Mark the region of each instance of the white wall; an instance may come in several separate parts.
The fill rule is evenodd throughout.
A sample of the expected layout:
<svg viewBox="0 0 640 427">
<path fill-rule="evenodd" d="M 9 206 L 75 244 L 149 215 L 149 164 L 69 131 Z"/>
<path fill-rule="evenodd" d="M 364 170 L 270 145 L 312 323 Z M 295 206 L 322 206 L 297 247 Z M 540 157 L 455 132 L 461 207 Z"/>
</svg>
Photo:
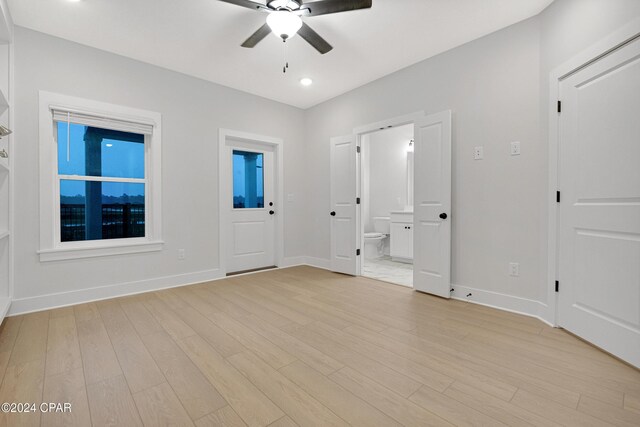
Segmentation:
<svg viewBox="0 0 640 427">
<path fill-rule="evenodd" d="M 226 128 L 284 138 L 285 194 L 292 193 L 295 199 L 279 210 L 285 217 L 285 257 L 304 256 L 306 239 L 299 238 L 304 231 L 305 180 L 304 165 L 298 160 L 304 158 L 303 131 L 304 114 L 301 110 L 201 80 L 18 27 L 15 38 L 15 103 L 16 111 L 15 134 L 15 283 L 13 311 L 32 309 L 96 297 L 101 297 L 153 287 L 204 280 L 217 276 L 218 258 L 218 128 Z M 43 90 L 160 112 L 163 120 L 163 238 L 166 243 L 163 252 L 67 261 L 40 263 L 36 252 L 39 248 L 38 209 L 38 90 Z M 178 248 L 186 248 L 187 260 L 177 261 Z"/>
<path fill-rule="evenodd" d="M 325 177 L 329 166 L 329 137 L 351 133 L 354 127 L 422 110 L 429 114 L 451 108 L 453 118 L 452 280 L 459 296 L 461 287 L 473 288 L 474 300 L 534 314 L 542 313 L 548 290 L 546 263 L 548 191 L 547 145 L 548 81 L 550 70 L 640 14 L 640 3 L 636 0 L 556 0 L 549 8 L 537 16 L 404 69 L 319 105 L 306 112 L 306 137 L 310 179 L 308 192 L 316 196 L 308 201 L 308 213 L 313 224 L 308 252 L 311 257 L 329 258 L 329 217 L 323 214 L 329 205 L 329 185 Z M 508 154 L 510 141 L 521 141 L 522 155 L 513 157 Z M 520 262 L 520 277 L 514 278 L 508 275 L 508 262 Z M 484 160 L 473 161 L 473 146 L 484 146 Z"/>
<path fill-rule="evenodd" d="M 372 217 L 389 216 L 391 211 L 404 210 L 407 203 L 407 152 L 409 140 L 413 139 L 413 125 L 407 125 L 375 132 L 367 135 L 366 142 L 362 142 L 362 150 L 367 159 L 363 163 L 363 191 L 362 196 L 365 209 L 364 219 L 365 231 L 373 231 Z"/>
</svg>

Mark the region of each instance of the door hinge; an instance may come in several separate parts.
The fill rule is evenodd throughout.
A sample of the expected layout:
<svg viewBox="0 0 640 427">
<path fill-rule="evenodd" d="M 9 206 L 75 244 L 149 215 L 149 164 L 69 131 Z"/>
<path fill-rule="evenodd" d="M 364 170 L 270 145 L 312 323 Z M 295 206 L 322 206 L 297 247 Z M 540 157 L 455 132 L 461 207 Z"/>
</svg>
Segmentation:
<svg viewBox="0 0 640 427">
<path fill-rule="evenodd" d="M 356 146 L 356 150 L 358 154 L 359 153 L 361 152 L 361 148 L 360 146 Z"/>
<path fill-rule="evenodd" d="M 556 280 L 555 283 L 555 292 L 559 292 L 559 281 Z"/>
<path fill-rule="evenodd" d="M 562 104 L 560 100 L 558 100 L 557 103 L 557 112 L 560 113 L 561 113 L 562 108 Z"/>
<path fill-rule="evenodd" d="M 556 202 L 559 203 L 560 203 L 561 200 L 561 196 L 560 191 L 557 191 L 556 194 Z"/>
<path fill-rule="evenodd" d="M 360 249 L 356 249 L 356 256 L 360 256 Z"/>
<path fill-rule="evenodd" d="M 360 197 L 357 197 L 356 200 L 356 204 L 360 205 L 359 204 L 361 203 L 361 201 Z"/>
</svg>

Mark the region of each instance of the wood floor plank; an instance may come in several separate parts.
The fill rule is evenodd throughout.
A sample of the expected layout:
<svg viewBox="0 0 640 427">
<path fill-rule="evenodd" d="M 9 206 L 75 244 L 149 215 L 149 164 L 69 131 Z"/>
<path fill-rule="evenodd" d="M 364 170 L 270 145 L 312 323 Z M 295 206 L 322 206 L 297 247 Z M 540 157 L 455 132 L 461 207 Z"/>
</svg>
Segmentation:
<svg viewBox="0 0 640 427">
<path fill-rule="evenodd" d="M 474 409 L 500 421 L 510 426 L 550 426 L 559 427 L 559 424 L 516 406 L 509 402 L 504 401 L 466 384 L 459 382 L 454 382 L 443 394 L 466 406 Z"/>
<path fill-rule="evenodd" d="M 243 345 L 213 322 L 180 297 L 179 294 L 171 291 L 167 291 L 156 294 L 159 298 L 166 302 L 177 315 L 199 335 L 215 348 L 223 357 L 227 357 L 245 350 Z"/>
<path fill-rule="evenodd" d="M 228 405 L 197 420 L 194 424 L 198 427 L 246 427 L 246 425 L 233 409 Z"/>
<path fill-rule="evenodd" d="M 640 413 L 640 394 L 625 393 L 623 408 L 628 410 L 633 411 Z"/>
<path fill-rule="evenodd" d="M 75 426 L 80 427 L 91 425 L 91 420 L 83 371 L 82 366 L 80 368 L 46 376 L 44 381 L 43 402 L 60 403 L 69 403 L 71 406 L 71 410 L 67 412 L 48 412 L 42 414 L 42 425 L 52 427 L 71 427 Z M 62 318 L 70 317 L 65 314 Z"/>
<path fill-rule="evenodd" d="M 290 354 L 317 370 L 326 375 L 343 367 L 344 365 L 331 357 L 283 331 L 268 324 L 263 323 L 256 317 L 252 315 L 245 318 L 237 319 L 243 324 L 261 335 Z"/>
<path fill-rule="evenodd" d="M 463 363 L 452 364 L 450 357 L 443 358 L 429 353 L 420 351 L 406 344 L 382 335 L 356 326 L 352 326 L 344 330 L 345 333 L 364 340 L 379 346 L 398 355 L 443 374 L 455 380 L 464 382 L 486 392 L 504 400 L 509 401 L 517 391 L 517 387 L 484 374 L 480 368 L 476 366 L 469 367 Z"/>
<path fill-rule="evenodd" d="M 9 365 L 6 370 L 0 393 L 0 402 L 17 403 L 34 403 L 39 404 L 42 400 L 42 395 L 44 378 L 45 362 L 44 358 L 40 358 L 25 362 Z M 41 413 L 36 410 L 36 412 L 22 413 L 10 413 L 0 412 L 0 425 L 13 426 L 40 426 Z"/>
<path fill-rule="evenodd" d="M 276 369 L 293 362 L 296 358 L 251 329 L 224 313 L 212 313 L 209 315 L 216 325 L 217 325 L 248 349 L 252 350 L 261 358 L 271 366 Z"/>
<path fill-rule="evenodd" d="M 301 427 L 296 423 L 289 417 L 288 416 L 284 416 L 270 425 L 269 427 Z"/>
<path fill-rule="evenodd" d="M 298 386 L 252 353 L 248 351 L 229 357 L 228 361 L 273 401 L 290 417 L 298 424 L 304 426 L 347 426 L 346 422 L 340 418 Z"/>
<path fill-rule="evenodd" d="M 635 426 L 640 426 L 640 413 L 613 406 L 587 396 L 582 396 L 578 406 L 578 411 L 588 414 L 594 417 L 618 426 L 626 426 L 630 427 Z"/>
<path fill-rule="evenodd" d="M 166 381 L 163 375 L 121 308 L 116 300 L 98 302 L 97 306 L 126 380 L 132 393 L 137 392 L 162 383 Z"/>
<path fill-rule="evenodd" d="M 229 404 L 244 421 L 248 426 L 267 426 L 283 416 L 284 414 L 272 401 L 259 390 L 231 365 L 224 360 L 210 345 L 200 337 L 196 335 L 177 341 L 179 345 L 221 394 Z"/>
<path fill-rule="evenodd" d="M 136 296 L 122 298 L 117 301 L 140 336 L 159 332 L 164 330 L 162 327 L 144 305 L 143 300 L 140 296 L 136 295 Z"/>
<path fill-rule="evenodd" d="M 72 310 L 65 310 L 63 316 L 60 311 L 55 317 L 51 317 L 49 323 L 46 362 L 46 375 L 55 375 L 82 368 L 82 362 L 77 332 L 75 317 Z"/>
<path fill-rule="evenodd" d="M 227 406 L 227 402 L 203 375 L 191 360 L 169 336 L 165 331 L 142 336 L 143 341 L 189 415 L 195 420 Z"/>
<path fill-rule="evenodd" d="M 349 367 L 346 367 L 328 376 L 328 377 L 352 393 L 367 401 L 368 403 L 382 411 L 395 420 L 407 426 L 449 426 L 453 425 L 442 418 L 402 397 L 362 375 Z"/>
<path fill-rule="evenodd" d="M 148 309 L 158 322 L 166 331 L 170 335 L 175 339 L 185 338 L 196 334 L 194 330 L 183 321 L 161 300 L 150 294 L 144 301 L 145 307 Z"/>
<path fill-rule="evenodd" d="M 566 407 L 543 397 L 532 394 L 519 389 L 512 400 L 512 403 L 531 412 L 536 413 L 552 421 L 557 422 L 563 425 L 590 426 L 608 426 L 615 425 L 579 411 Z"/>
<path fill-rule="evenodd" d="M 301 340 L 321 351 L 326 352 L 340 362 L 386 387 L 404 397 L 408 397 L 423 385 L 418 381 L 414 380 L 368 357 L 364 356 L 337 343 L 305 327 L 289 325 L 286 331 Z"/>
<path fill-rule="evenodd" d="M 25 316 L 15 316 L 11 317 L 5 318 L 0 326 L 0 353 L 11 352 L 13 348 L 22 323 Z"/>
<path fill-rule="evenodd" d="M 290 324 L 292 320 L 265 306 L 264 301 L 257 302 L 245 297 L 243 293 L 236 290 L 225 291 L 221 290 L 216 291 L 213 287 L 211 292 L 215 295 L 234 304 L 252 314 L 260 318 L 264 321 L 278 327 Z"/>
<path fill-rule="evenodd" d="M 434 389 L 439 391 L 443 391 L 453 382 L 452 378 L 426 366 L 418 364 L 402 356 L 343 332 L 317 322 L 307 326 L 307 329 L 312 330 L 324 337 L 328 340 L 332 340 L 348 349 L 367 357 L 385 366 Z"/>
<path fill-rule="evenodd" d="M 428 387 L 423 386 L 408 399 L 413 402 L 457 426 L 483 426 L 487 425 L 500 426 L 505 426 L 507 425 L 478 411 L 465 405 L 461 405 L 442 394 Z"/>
<path fill-rule="evenodd" d="M 25 315 L 16 338 L 8 365 L 9 366 L 20 364 L 36 360 L 44 360 L 46 357 L 46 346 L 48 334 L 49 312 L 38 312 Z"/>
<path fill-rule="evenodd" d="M 377 426 L 384 427 L 401 426 L 396 421 L 350 392 L 329 379 L 314 369 L 300 361 L 297 361 L 280 369 L 281 373 L 300 387 L 313 397 L 351 425 L 366 426 Z"/>
<path fill-rule="evenodd" d="M 514 362 L 512 363 L 504 360 L 507 355 L 495 352 L 487 348 L 470 346 L 458 340 L 449 340 L 443 341 L 434 335 L 423 338 L 404 331 L 390 328 L 380 333 L 401 342 L 406 343 L 418 349 L 444 358 L 448 356 L 457 363 L 470 363 L 481 367 L 482 372 L 491 374 L 494 378 L 498 378 L 521 389 L 525 390 L 543 397 L 547 397 L 570 408 L 576 408 L 580 397 L 579 392 L 549 382 L 530 373 L 523 369 L 521 364 Z"/>
<path fill-rule="evenodd" d="M 137 407 L 141 418 L 145 426 L 194 426 L 189 416 L 183 407 L 168 383 L 163 383 L 133 394 L 133 398 Z"/>
<path fill-rule="evenodd" d="M 108 335 L 98 311 L 94 303 L 78 305 L 74 307 L 78 336 L 81 352 L 86 384 L 88 385 L 121 375 L 122 371 Z"/>
<path fill-rule="evenodd" d="M 98 426 L 126 426 L 130 427 L 143 426 L 136 406 L 125 379 L 123 375 L 108 378 L 108 379 L 91 384 L 87 386 L 87 392 L 93 425 Z"/>
</svg>

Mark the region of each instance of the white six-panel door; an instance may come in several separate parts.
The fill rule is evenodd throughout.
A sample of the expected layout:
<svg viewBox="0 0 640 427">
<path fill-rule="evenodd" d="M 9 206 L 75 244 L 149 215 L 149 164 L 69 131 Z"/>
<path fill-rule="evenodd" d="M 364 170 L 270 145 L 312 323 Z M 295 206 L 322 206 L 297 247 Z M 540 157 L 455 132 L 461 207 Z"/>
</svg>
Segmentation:
<svg viewBox="0 0 640 427">
<path fill-rule="evenodd" d="M 640 40 L 636 40 L 570 76 L 560 83 L 560 97 L 562 101 L 560 120 L 559 182 L 561 193 L 559 225 L 559 282 L 558 319 L 559 325 L 640 368 Z"/>
<path fill-rule="evenodd" d="M 414 289 L 446 298 L 450 298 L 451 282 L 450 275 L 451 253 L 451 111 L 446 111 L 430 115 L 416 121 L 414 125 L 414 247 Z"/>
<path fill-rule="evenodd" d="M 331 210 L 329 214 L 331 219 L 331 270 L 338 272 L 353 275 L 357 275 L 357 257 L 356 253 L 358 237 L 357 233 L 356 200 L 357 185 L 356 138 L 354 134 L 348 136 L 331 138 L 330 159 Z"/>
</svg>

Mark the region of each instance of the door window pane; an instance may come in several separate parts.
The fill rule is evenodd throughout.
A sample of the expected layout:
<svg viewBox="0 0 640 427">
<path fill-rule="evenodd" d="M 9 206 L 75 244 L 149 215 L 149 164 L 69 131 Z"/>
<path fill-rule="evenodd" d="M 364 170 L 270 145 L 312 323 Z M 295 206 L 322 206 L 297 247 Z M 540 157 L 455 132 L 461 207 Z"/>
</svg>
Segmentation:
<svg viewBox="0 0 640 427">
<path fill-rule="evenodd" d="M 144 135 L 134 133 L 98 128 L 63 122 L 57 122 L 58 160 L 58 174 L 63 175 L 93 176 L 143 179 L 145 175 L 144 144 Z"/>
<path fill-rule="evenodd" d="M 233 207 L 237 209 L 240 208 L 264 208 L 264 184 L 263 161 L 263 153 L 258 153 L 233 150 Z"/>
<path fill-rule="evenodd" d="M 145 185 L 136 183 L 90 181 L 60 180 L 60 214 L 61 242 L 122 238 L 145 237 Z"/>
</svg>

